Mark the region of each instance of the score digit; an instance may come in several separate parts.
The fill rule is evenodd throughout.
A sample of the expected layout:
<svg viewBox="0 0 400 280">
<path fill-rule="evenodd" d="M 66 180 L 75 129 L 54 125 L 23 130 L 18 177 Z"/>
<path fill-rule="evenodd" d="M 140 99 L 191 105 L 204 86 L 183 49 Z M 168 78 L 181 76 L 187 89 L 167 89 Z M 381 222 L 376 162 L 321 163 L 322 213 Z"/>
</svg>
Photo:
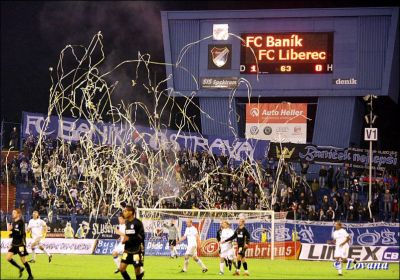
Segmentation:
<svg viewBox="0 0 400 280">
<path fill-rule="evenodd" d="M 292 68 L 290 65 L 283 65 L 280 67 L 280 71 L 283 72 L 291 72 Z"/>
<path fill-rule="evenodd" d="M 316 64 L 315 67 L 315 71 L 317 72 L 321 72 L 322 70 L 322 65 L 320 64 Z"/>
</svg>

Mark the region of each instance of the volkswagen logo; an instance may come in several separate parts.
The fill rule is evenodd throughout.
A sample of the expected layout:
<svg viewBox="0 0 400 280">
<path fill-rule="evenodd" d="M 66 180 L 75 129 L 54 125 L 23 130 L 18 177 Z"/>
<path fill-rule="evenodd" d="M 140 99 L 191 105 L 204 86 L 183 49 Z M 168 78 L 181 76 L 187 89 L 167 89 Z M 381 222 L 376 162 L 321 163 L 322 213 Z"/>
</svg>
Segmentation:
<svg viewBox="0 0 400 280">
<path fill-rule="evenodd" d="M 250 128 L 250 132 L 253 136 L 254 135 L 258 134 L 259 130 L 257 126 L 253 126 Z"/>
</svg>

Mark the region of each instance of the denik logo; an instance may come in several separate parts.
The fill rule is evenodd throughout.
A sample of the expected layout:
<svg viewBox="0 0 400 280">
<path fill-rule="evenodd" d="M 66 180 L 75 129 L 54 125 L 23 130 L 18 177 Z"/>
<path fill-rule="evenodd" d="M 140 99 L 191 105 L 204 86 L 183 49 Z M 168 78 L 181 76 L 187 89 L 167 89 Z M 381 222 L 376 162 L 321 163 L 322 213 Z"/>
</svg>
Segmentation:
<svg viewBox="0 0 400 280">
<path fill-rule="evenodd" d="M 383 260 L 390 261 L 398 261 L 399 259 L 399 249 L 394 247 L 389 247 L 391 248 L 387 248 L 383 254 Z"/>
<path fill-rule="evenodd" d="M 259 116 L 259 112 L 258 108 L 252 108 L 250 111 L 250 115 L 253 117 L 258 117 Z"/>
<path fill-rule="evenodd" d="M 231 69 L 231 57 L 232 49 L 231 45 L 226 44 L 224 45 L 209 45 L 208 48 L 209 52 L 208 59 L 208 69 Z"/>
<path fill-rule="evenodd" d="M 362 269 L 375 270 L 388 270 L 389 268 L 389 264 L 386 262 L 371 262 L 365 263 L 359 262 L 355 263 L 354 264 L 352 260 L 348 260 L 346 268 L 348 270 L 358 270 Z"/>
<path fill-rule="evenodd" d="M 357 85 L 357 80 L 354 78 L 348 78 L 344 79 L 338 78 L 332 80 L 333 84 L 340 85 Z"/>
</svg>

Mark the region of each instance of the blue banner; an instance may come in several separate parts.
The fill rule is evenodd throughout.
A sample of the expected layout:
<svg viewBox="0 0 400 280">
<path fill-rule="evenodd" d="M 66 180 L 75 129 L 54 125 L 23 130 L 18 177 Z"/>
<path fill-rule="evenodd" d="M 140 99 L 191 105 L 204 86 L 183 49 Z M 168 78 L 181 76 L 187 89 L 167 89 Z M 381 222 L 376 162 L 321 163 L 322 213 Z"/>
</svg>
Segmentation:
<svg viewBox="0 0 400 280">
<path fill-rule="evenodd" d="M 399 223 L 385 223 L 381 222 L 377 223 L 359 224 L 343 223 L 343 227 L 347 230 L 351 237 L 350 245 L 371 246 L 399 246 L 400 242 Z M 297 231 L 301 243 L 325 243 L 332 238 L 332 234 L 334 230 L 333 222 L 298 221 L 288 220 L 277 220 L 274 227 L 275 233 L 275 242 L 292 241 L 292 232 Z M 202 240 L 216 238 L 216 233 L 220 227 L 220 220 L 204 219 L 200 221 L 193 218 L 193 223 L 198 230 Z M 250 242 L 261 242 L 261 234 L 265 228 L 267 232 L 268 241 L 270 241 L 271 223 L 250 219 L 246 221 L 246 227 L 250 233 L 251 237 Z M 179 219 L 179 228 L 182 236 L 186 228 L 186 219 Z M 232 229 L 237 229 L 238 224 L 237 220 L 230 221 Z M 149 232 L 146 237 L 148 239 L 157 239 L 153 234 Z M 166 238 L 167 234 L 163 233 L 158 236 L 159 239 Z M 148 228 L 152 227 L 148 225 L 152 221 L 144 221 Z"/>
<path fill-rule="evenodd" d="M 400 238 L 399 224 L 391 223 L 355 224 L 342 224 L 351 236 L 350 246 L 390 246 L 398 247 Z M 327 241 L 332 239 L 332 233 L 334 229 L 333 223 L 327 222 L 297 222 L 286 220 L 286 221 L 275 221 L 275 242 L 285 242 L 292 241 L 294 229 L 298 232 L 299 241 L 303 244 L 327 244 Z M 160 225 L 159 221 L 152 220 L 143 220 L 146 231 L 145 244 L 145 251 L 146 255 L 161 256 L 170 256 L 167 231 L 160 228 L 157 230 Z M 216 252 L 218 245 L 216 239 L 216 233 L 220 227 L 220 220 L 202 219 L 201 221 L 193 219 L 194 226 L 198 228 L 202 243 L 201 252 Z M 267 231 L 267 241 L 270 242 L 271 223 L 267 222 L 263 222 L 250 219 L 246 221 L 246 227 L 250 233 L 251 238 L 250 243 L 262 243 L 261 238 L 261 234 L 265 228 Z M 118 241 L 114 239 L 99 239 L 95 252 L 95 254 L 111 254 L 113 248 Z M 175 246 L 180 256 L 184 255 L 187 247 L 187 242 L 185 241 Z M 178 227 L 180 231 L 182 237 L 186 228 L 186 219 L 179 219 Z M 237 221 L 230 221 L 233 229 L 237 229 Z"/>
<path fill-rule="evenodd" d="M 60 118 L 56 116 L 51 116 L 47 120 L 47 116 L 43 114 L 23 112 L 23 132 L 22 137 L 26 137 L 29 135 L 37 136 L 41 133 L 47 137 L 60 139 L 73 142 L 82 141 L 89 139 L 96 143 L 104 145 L 119 145 L 131 143 L 143 143 L 143 141 L 153 149 L 159 150 L 161 144 L 164 149 L 187 150 L 199 152 L 204 151 L 218 155 L 225 155 L 235 161 L 242 161 L 247 159 L 254 160 L 262 160 L 267 156 L 269 147 L 269 141 L 262 140 L 228 137 L 206 136 L 193 132 L 187 132 L 172 130 L 164 128 L 158 131 L 148 127 L 138 126 L 131 126 L 123 123 L 115 124 L 99 122 L 93 123 L 83 119 L 65 118 Z"/>
<path fill-rule="evenodd" d="M 114 248 L 118 242 L 118 240 L 108 239 L 99 239 L 97 242 L 96 249 L 94 250 L 94 254 L 97 255 L 111 255 L 112 252 Z"/>
<path fill-rule="evenodd" d="M 351 236 L 350 245 L 371 246 L 399 246 L 400 242 L 399 224 L 391 223 L 380 223 L 358 224 L 343 223 L 343 226 Z M 325 243 L 332 238 L 331 236 L 334 230 L 333 223 L 325 222 L 304 222 L 304 221 L 295 223 L 292 221 L 288 221 L 285 225 L 285 229 L 280 235 L 288 241 L 291 237 L 291 233 L 295 227 L 302 243 Z"/>
</svg>

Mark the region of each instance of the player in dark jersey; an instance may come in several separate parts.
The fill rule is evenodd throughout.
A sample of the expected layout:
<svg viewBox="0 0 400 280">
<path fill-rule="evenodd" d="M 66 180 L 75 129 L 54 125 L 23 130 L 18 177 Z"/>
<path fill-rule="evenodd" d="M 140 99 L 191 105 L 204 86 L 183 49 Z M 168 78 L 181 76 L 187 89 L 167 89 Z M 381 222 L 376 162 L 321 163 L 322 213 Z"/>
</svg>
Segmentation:
<svg viewBox="0 0 400 280">
<path fill-rule="evenodd" d="M 135 269 L 136 279 L 141 280 L 144 275 L 144 271 L 143 267 L 144 263 L 144 241 L 145 235 L 144 228 L 142 222 L 135 217 L 135 208 L 131 206 L 126 206 L 123 211 L 123 215 L 125 219 L 125 232 L 124 237 L 122 242 L 124 245 L 124 252 L 121 259 L 121 263 L 119 269 L 124 279 L 131 279 L 126 269 L 129 264 L 133 265 Z"/>
<path fill-rule="evenodd" d="M 13 259 L 13 255 L 18 254 L 20 257 L 21 261 L 24 265 L 29 275 L 28 279 L 33 279 L 33 275 L 32 275 L 30 266 L 26 259 L 26 257 L 28 254 L 26 247 L 26 238 L 25 225 L 22 219 L 22 214 L 20 209 L 16 209 L 12 211 L 12 215 L 13 223 L 8 225 L 7 228 L 8 231 L 11 231 L 10 238 L 12 238 L 11 246 L 7 253 L 6 258 L 11 264 L 19 269 L 19 277 L 21 277 L 24 270 L 24 268 L 17 264 Z"/>
<path fill-rule="evenodd" d="M 234 274 L 235 275 L 240 275 L 240 268 L 243 261 L 244 274 L 245 276 L 249 275 L 247 263 L 245 257 L 245 252 L 247 248 L 250 241 L 250 234 L 246 228 L 245 227 L 245 222 L 244 218 L 240 218 L 239 221 L 239 225 L 232 236 L 224 241 L 220 242 L 222 243 L 234 240 L 236 238 L 238 246 L 238 256 L 237 254 L 238 263 L 237 268 Z"/>
</svg>

